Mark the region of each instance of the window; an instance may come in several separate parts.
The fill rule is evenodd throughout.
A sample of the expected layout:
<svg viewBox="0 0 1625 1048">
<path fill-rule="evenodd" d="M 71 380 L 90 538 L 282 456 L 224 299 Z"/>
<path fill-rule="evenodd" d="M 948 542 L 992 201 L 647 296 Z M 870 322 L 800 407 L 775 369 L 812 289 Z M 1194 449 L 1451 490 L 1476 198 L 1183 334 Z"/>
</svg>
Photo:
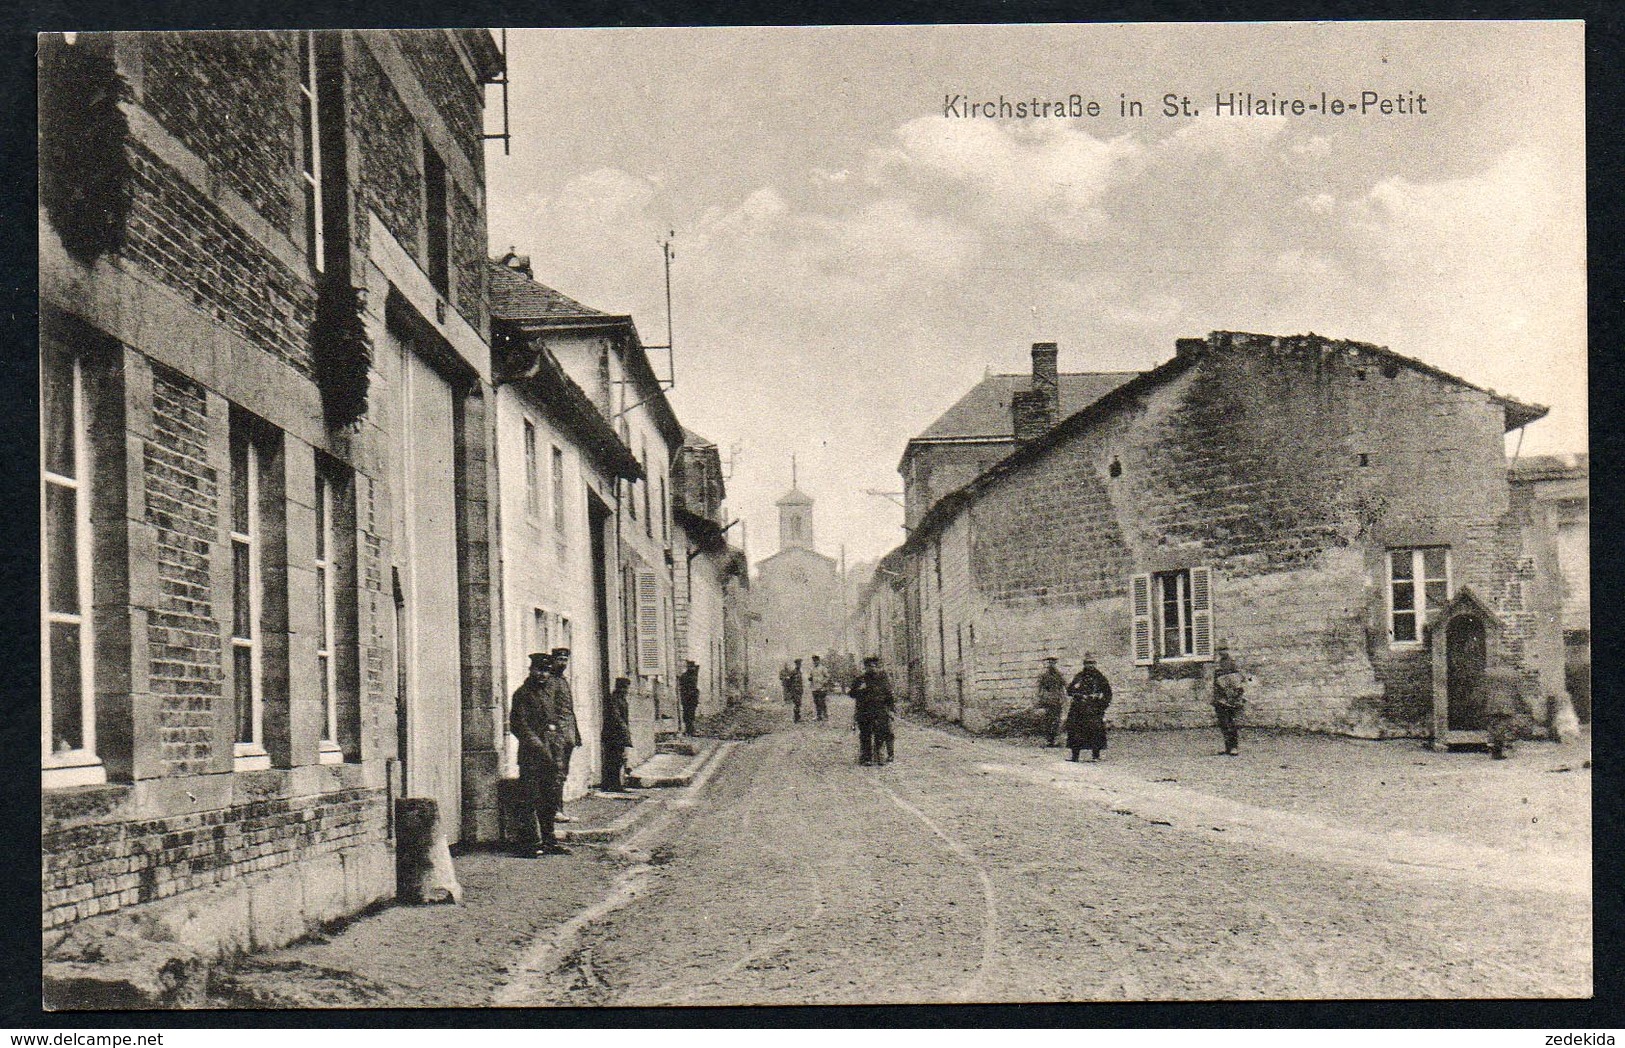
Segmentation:
<svg viewBox="0 0 1625 1048">
<path fill-rule="evenodd" d="M 261 558 L 260 506 L 260 452 L 251 433 L 252 422 L 234 409 L 230 421 L 230 537 L 233 577 L 233 604 L 231 642 L 232 673 L 235 716 L 234 754 L 236 770 L 256 770 L 271 766 L 264 744 L 262 612 L 264 592 Z"/>
<path fill-rule="evenodd" d="M 1147 665 L 1160 661 L 1190 659 L 1211 660 L 1213 647 L 1211 568 L 1199 567 L 1174 571 L 1135 575 L 1131 581 L 1132 639 L 1136 664 Z"/>
<path fill-rule="evenodd" d="M 1388 554 L 1388 584 L 1389 640 L 1394 645 L 1421 644 L 1421 628 L 1426 624 L 1428 614 L 1443 608 L 1451 596 L 1448 547 L 1426 547 L 1421 548 L 1391 550 Z"/>
<path fill-rule="evenodd" d="M 551 496 L 553 523 L 556 538 L 562 543 L 565 538 L 566 521 L 564 481 L 564 454 L 558 447 L 554 446 L 551 450 Z"/>
<path fill-rule="evenodd" d="M 448 191 L 445 165 L 432 145 L 425 138 L 423 142 L 424 176 L 426 264 L 431 282 L 442 297 L 449 297 Z"/>
<path fill-rule="evenodd" d="M 305 204 L 305 226 L 307 259 L 313 271 L 322 272 L 325 266 L 325 232 L 324 225 L 321 115 L 318 103 L 316 41 L 314 32 L 299 32 L 300 98 L 303 155 L 302 162 L 302 187 Z"/>
<path fill-rule="evenodd" d="M 105 773 L 96 755 L 92 618 L 92 543 L 90 523 L 90 451 L 83 367 L 80 357 L 47 344 L 42 354 L 41 383 L 42 649 L 42 760 L 47 785 L 78 785 L 105 781 Z"/>
<path fill-rule="evenodd" d="M 663 672 L 663 651 L 661 625 L 661 599 L 658 586 L 658 576 L 653 570 L 637 569 L 635 573 L 635 600 L 637 651 L 637 673 L 651 677 Z"/>
<path fill-rule="evenodd" d="M 548 616 L 546 610 L 536 607 L 533 611 L 533 621 L 532 652 L 545 652 L 551 651 L 551 635 Z"/>
<path fill-rule="evenodd" d="M 536 431 L 534 425 L 528 418 L 523 423 L 523 445 L 526 516 L 532 520 L 539 519 L 540 513 L 539 470 L 537 455 Z"/>
</svg>

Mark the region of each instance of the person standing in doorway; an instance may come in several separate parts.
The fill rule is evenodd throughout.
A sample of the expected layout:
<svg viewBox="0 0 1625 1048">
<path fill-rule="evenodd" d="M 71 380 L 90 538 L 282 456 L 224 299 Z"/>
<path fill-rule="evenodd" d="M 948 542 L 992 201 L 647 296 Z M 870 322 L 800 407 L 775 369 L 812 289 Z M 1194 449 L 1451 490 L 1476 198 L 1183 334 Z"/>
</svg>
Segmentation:
<svg viewBox="0 0 1625 1048">
<path fill-rule="evenodd" d="M 1091 749 L 1093 761 L 1100 761 L 1101 751 L 1107 748 L 1107 733 L 1104 716 L 1112 700 L 1112 691 L 1109 681 L 1097 667 L 1092 654 L 1085 653 L 1082 667 L 1067 686 L 1066 691 L 1071 697 L 1071 704 L 1066 717 L 1067 743 L 1071 753 L 1070 760 L 1077 762 L 1082 749 Z"/>
<path fill-rule="evenodd" d="M 606 721 L 602 737 L 604 749 L 604 770 L 602 784 L 606 791 L 617 792 L 623 789 L 623 774 L 630 762 L 628 754 L 632 746 L 628 699 L 630 682 L 628 677 L 616 677 L 606 708 Z"/>
<path fill-rule="evenodd" d="M 691 736 L 695 735 L 695 720 L 700 699 L 699 690 L 699 666 L 694 660 L 687 660 L 684 671 L 678 678 L 678 689 L 683 721 L 682 727 L 685 734 Z"/>
<path fill-rule="evenodd" d="M 812 666 L 809 673 L 809 683 L 815 709 L 815 721 L 827 721 L 827 697 L 830 685 L 830 674 L 823 664 L 819 655 L 813 655 Z"/>
<path fill-rule="evenodd" d="M 574 749 L 580 746 L 582 741 L 577 722 L 572 691 L 567 675 L 571 653 L 568 647 L 555 647 L 551 653 L 550 676 L 546 684 L 546 691 L 558 725 L 560 756 L 559 761 L 556 821 L 568 823 L 574 820 L 563 809 L 563 795 Z"/>
<path fill-rule="evenodd" d="M 1047 746 L 1052 747 L 1056 745 L 1061 723 L 1066 690 L 1066 681 L 1057 668 L 1057 658 L 1052 656 L 1045 659 L 1045 668 L 1037 680 L 1037 704 L 1043 715 Z"/>
<path fill-rule="evenodd" d="M 519 778 L 526 826 L 525 839 L 519 846 L 519 854 L 530 857 L 569 852 L 557 840 L 555 826 L 557 810 L 561 806 L 564 777 L 559 772 L 561 734 L 551 698 L 551 654 L 534 652 L 531 656 L 527 678 L 513 694 L 508 725 L 519 744 Z"/>
<path fill-rule="evenodd" d="M 1243 678 L 1226 644 L 1222 643 L 1216 648 L 1217 658 L 1213 669 L 1211 702 L 1215 709 L 1218 724 L 1224 743 L 1223 755 L 1239 756 L 1239 721 L 1244 705 L 1244 691 Z"/>
<path fill-rule="evenodd" d="M 789 699 L 792 705 L 794 722 L 800 722 L 801 716 L 802 701 L 804 696 L 804 684 L 802 664 L 802 659 L 796 659 L 787 685 Z"/>
</svg>

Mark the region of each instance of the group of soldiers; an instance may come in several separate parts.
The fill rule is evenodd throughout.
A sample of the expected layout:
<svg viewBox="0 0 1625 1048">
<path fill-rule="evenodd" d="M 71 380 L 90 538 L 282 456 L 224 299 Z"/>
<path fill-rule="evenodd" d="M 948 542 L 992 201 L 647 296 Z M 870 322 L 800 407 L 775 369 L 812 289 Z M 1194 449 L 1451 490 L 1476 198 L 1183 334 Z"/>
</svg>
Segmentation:
<svg viewBox="0 0 1625 1048">
<path fill-rule="evenodd" d="M 805 693 L 810 689 L 813 701 L 815 721 L 828 721 L 827 697 L 832 683 L 832 678 L 820 655 L 811 656 L 812 668 L 804 674 L 802 659 L 795 659 L 792 665 L 787 663 L 781 670 L 779 676 L 785 702 L 792 706 L 793 720 L 798 723 L 801 719 L 802 704 Z"/>
<path fill-rule="evenodd" d="M 863 660 L 863 672 L 852 680 L 848 693 L 854 700 L 854 727 L 860 738 L 860 765 L 876 765 L 891 763 L 895 758 L 895 738 L 892 722 L 896 709 L 896 700 L 887 674 L 881 669 L 879 657 L 869 656 Z M 828 721 L 828 694 L 838 684 L 820 655 L 811 656 L 811 668 L 803 673 L 803 660 L 797 659 L 782 668 L 779 675 L 785 703 L 791 706 L 793 721 L 801 721 L 803 697 L 809 689 L 813 700 L 815 721 Z"/>
<path fill-rule="evenodd" d="M 567 672 L 570 655 L 569 648 L 555 648 L 549 653 L 532 653 L 527 678 L 513 694 L 509 720 L 510 729 L 518 741 L 518 765 L 523 807 L 531 826 L 521 853 L 536 856 L 569 853 L 557 840 L 555 825 L 562 813 L 563 793 L 574 749 L 581 744 Z M 624 677 L 616 685 L 624 706 Z"/>
<path fill-rule="evenodd" d="M 1037 681 L 1037 704 L 1044 715 L 1047 745 L 1053 747 L 1064 725 L 1072 761 L 1079 761 L 1082 750 L 1089 749 L 1095 762 L 1109 745 L 1104 715 L 1112 702 L 1112 687 L 1090 653 L 1085 653 L 1079 670 L 1069 683 L 1059 671 L 1057 657 L 1046 657 L 1044 670 Z M 1211 702 L 1224 743 L 1223 755 L 1239 755 L 1239 718 L 1244 705 L 1243 679 L 1225 643 L 1215 649 L 1216 658 L 1211 683 Z"/>
</svg>

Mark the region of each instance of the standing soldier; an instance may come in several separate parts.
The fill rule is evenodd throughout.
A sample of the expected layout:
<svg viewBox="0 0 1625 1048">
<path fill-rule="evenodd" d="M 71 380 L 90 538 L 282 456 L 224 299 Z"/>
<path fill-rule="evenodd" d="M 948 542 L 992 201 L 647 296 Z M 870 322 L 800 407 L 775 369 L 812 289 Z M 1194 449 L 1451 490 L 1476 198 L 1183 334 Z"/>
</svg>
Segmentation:
<svg viewBox="0 0 1625 1048">
<path fill-rule="evenodd" d="M 783 699 L 786 704 L 790 704 L 792 700 L 791 693 L 791 678 L 793 674 L 793 669 L 788 661 L 782 667 L 779 673 L 779 678 L 783 695 Z"/>
<path fill-rule="evenodd" d="M 1112 700 L 1112 690 L 1108 680 L 1096 666 L 1092 654 L 1086 653 L 1083 658 L 1083 666 L 1065 689 L 1073 699 L 1066 718 L 1068 746 L 1071 751 L 1070 760 L 1076 762 L 1082 749 L 1087 748 L 1092 751 L 1092 759 L 1099 762 L 1102 749 L 1107 748 L 1107 733 L 1104 716 Z"/>
<path fill-rule="evenodd" d="M 616 677 L 607 707 L 605 723 L 601 737 L 604 749 L 603 787 L 609 792 L 619 792 L 623 787 L 622 776 L 628 762 L 626 754 L 632 745 L 628 701 L 629 677 Z"/>
<path fill-rule="evenodd" d="M 886 673 L 879 668 L 880 660 L 876 655 L 864 658 L 864 672 L 853 685 L 850 693 L 854 699 L 854 720 L 860 735 L 860 765 L 890 763 L 894 758 L 894 737 L 891 721 L 892 713 L 895 709 L 895 699 Z M 881 759 L 882 747 L 887 755 Z"/>
<path fill-rule="evenodd" d="M 802 702 L 804 694 L 804 683 L 801 659 L 796 659 L 787 686 L 788 697 L 793 707 L 793 722 L 800 722 Z"/>
<path fill-rule="evenodd" d="M 1243 689 L 1243 678 L 1226 645 L 1222 643 L 1216 648 L 1217 660 L 1213 669 L 1211 702 L 1215 709 L 1218 726 L 1221 732 L 1225 748 L 1222 755 L 1238 756 L 1239 742 L 1239 718 L 1244 707 Z"/>
<path fill-rule="evenodd" d="M 691 737 L 695 734 L 695 720 L 700 699 L 699 692 L 699 666 L 694 660 L 688 660 L 683 673 L 679 676 L 678 687 L 683 723 L 683 731 Z"/>
<path fill-rule="evenodd" d="M 812 665 L 809 675 L 809 682 L 815 708 L 815 721 L 827 721 L 827 696 L 830 685 L 830 676 L 819 655 L 813 655 Z"/>
<path fill-rule="evenodd" d="M 1057 668 L 1057 658 L 1052 656 L 1045 659 L 1045 668 L 1037 680 L 1037 704 L 1043 713 L 1048 747 L 1055 746 L 1060 727 L 1066 687 L 1066 681 Z"/>
<path fill-rule="evenodd" d="M 566 676 L 571 652 L 568 647 L 556 647 L 551 652 L 551 674 L 546 684 L 559 729 L 559 745 L 561 753 L 559 761 L 556 821 L 569 823 L 574 819 L 563 811 L 563 791 L 569 772 L 573 750 L 581 745 L 582 739 L 578 729 L 571 686 Z"/>
<path fill-rule="evenodd" d="M 560 758 L 560 727 L 556 719 L 551 696 L 551 655 L 535 652 L 531 657 L 527 679 L 513 693 L 509 725 L 519 744 L 519 776 L 527 825 L 519 853 L 531 857 L 546 854 L 563 854 L 569 852 L 556 841 L 555 818 L 562 801 L 563 776 L 558 773 Z"/>
</svg>

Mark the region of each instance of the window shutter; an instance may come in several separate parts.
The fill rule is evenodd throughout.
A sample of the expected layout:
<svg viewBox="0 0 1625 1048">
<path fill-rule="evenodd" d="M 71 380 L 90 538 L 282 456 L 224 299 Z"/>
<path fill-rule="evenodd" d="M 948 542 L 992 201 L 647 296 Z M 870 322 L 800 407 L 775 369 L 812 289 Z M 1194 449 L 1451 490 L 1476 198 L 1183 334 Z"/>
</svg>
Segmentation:
<svg viewBox="0 0 1625 1048">
<path fill-rule="evenodd" d="M 660 605 L 656 573 L 651 570 L 637 570 L 636 576 L 637 652 L 638 672 L 642 675 L 649 676 L 661 674 L 663 669 L 660 628 Z"/>
<path fill-rule="evenodd" d="M 1203 659 L 1211 659 L 1213 655 L 1213 622 L 1211 584 L 1211 569 L 1207 567 L 1190 568 L 1191 584 L 1193 643 L 1192 656 Z"/>
<path fill-rule="evenodd" d="M 1151 627 L 1151 577 L 1147 574 L 1132 576 L 1131 583 L 1133 652 L 1135 665 L 1148 665 L 1154 662 Z"/>
</svg>

